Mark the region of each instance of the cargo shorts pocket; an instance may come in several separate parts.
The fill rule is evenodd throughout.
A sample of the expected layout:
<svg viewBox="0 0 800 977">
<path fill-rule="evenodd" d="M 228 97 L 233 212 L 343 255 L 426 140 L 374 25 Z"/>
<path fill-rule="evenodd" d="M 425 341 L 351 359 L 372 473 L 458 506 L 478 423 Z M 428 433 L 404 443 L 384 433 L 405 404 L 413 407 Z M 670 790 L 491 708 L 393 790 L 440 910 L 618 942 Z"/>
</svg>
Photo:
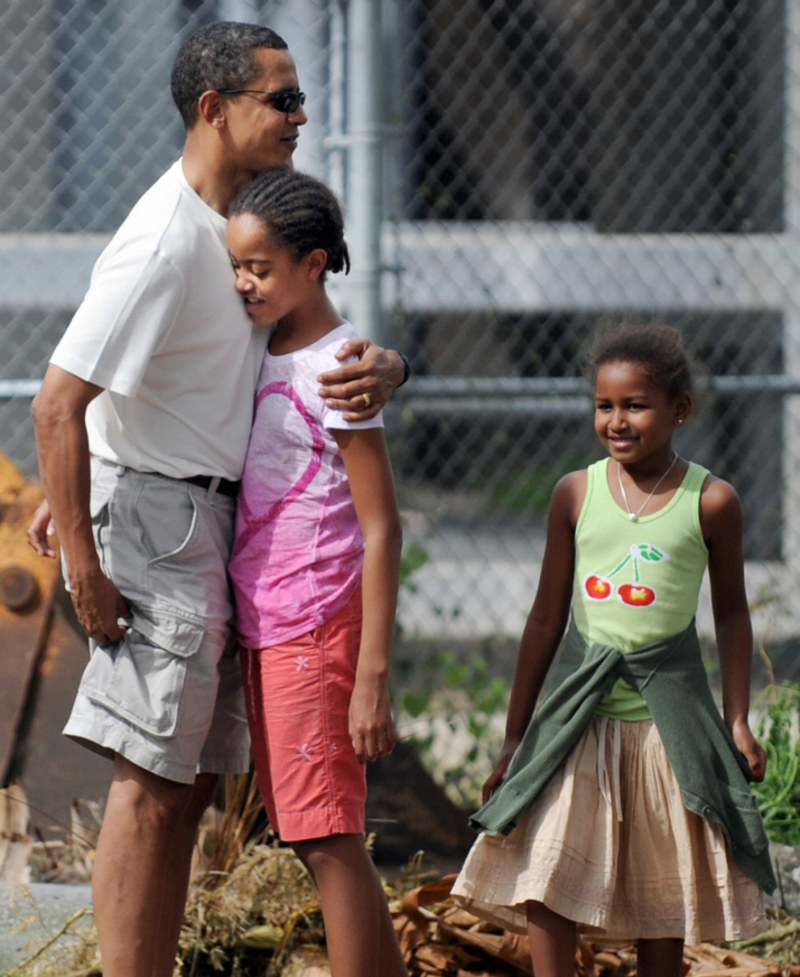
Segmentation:
<svg viewBox="0 0 800 977">
<path fill-rule="evenodd" d="M 177 730 L 187 669 L 190 660 L 200 647 L 204 632 L 201 623 L 174 617 L 156 616 L 146 610 L 135 608 L 133 624 L 119 643 L 103 647 L 95 646 L 81 682 L 81 691 L 91 700 L 148 734 L 159 737 L 171 737 Z"/>
<path fill-rule="evenodd" d="M 198 513 L 197 504 L 189 491 L 176 492 L 174 483 L 151 478 L 142 488 L 136 501 L 137 509 L 136 513 L 142 544 L 149 568 L 158 565 L 184 564 L 193 545 L 198 528 Z"/>
</svg>

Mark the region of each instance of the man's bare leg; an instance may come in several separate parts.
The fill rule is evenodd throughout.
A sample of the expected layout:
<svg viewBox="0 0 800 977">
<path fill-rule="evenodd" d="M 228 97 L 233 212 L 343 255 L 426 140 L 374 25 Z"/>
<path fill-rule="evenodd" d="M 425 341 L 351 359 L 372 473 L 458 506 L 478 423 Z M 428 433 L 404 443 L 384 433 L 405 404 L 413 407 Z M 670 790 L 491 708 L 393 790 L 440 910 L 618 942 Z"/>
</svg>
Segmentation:
<svg viewBox="0 0 800 977">
<path fill-rule="evenodd" d="M 177 940 L 175 920 L 177 902 L 185 898 L 196 823 L 190 829 L 188 813 L 198 801 L 202 788 L 170 781 L 149 772 L 116 755 L 114 773 L 98 843 L 93 876 L 93 899 L 104 977 L 171 977 Z"/>
<path fill-rule="evenodd" d="M 185 915 L 193 852 L 196 842 L 199 823 L 205 810 L 213 802 L 217 780 L 217 776 L 213 774 L 199 774 L 195 782 L 188 803 L 176 827 L 164 869 L 164 874 L 161 884 L 161 912 L 160 925 L 156 945 L 159 956 L 155 961 L 152 973 L 153 977 L 172 977 L 181 929 Z"/>
</svg>

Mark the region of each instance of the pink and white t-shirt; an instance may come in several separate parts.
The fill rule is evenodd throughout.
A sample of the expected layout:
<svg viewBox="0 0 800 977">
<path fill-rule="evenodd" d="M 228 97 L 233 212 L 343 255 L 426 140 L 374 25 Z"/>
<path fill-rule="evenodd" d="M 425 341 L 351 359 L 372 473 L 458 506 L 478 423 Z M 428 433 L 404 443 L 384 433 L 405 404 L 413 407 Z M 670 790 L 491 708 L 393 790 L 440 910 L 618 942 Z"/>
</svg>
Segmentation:
<svg viewBox="0 0 800 977">
<path fill-rule="evenodd" d="M 268 647 L 302 635 L 331 619 L 345 605 L 360 579 L 364 542 L 351 495 L 347 475 L 332 429 L 359 429 L 384 426 L 382 416 L 362 422 L 345 422 L 340 411 L 328 408 L 318 393 L 317 375 L 343 365 L 333 355 L 356 331 L 346 322 L 310 346 L 289 354 L 274 356 L 267 351 L 257 386 L 253 424 L 239 497 L 235 540 L 229 568 L 236 598 L 237 628 L 243 646 L 250 648 Z"/>
</svg>

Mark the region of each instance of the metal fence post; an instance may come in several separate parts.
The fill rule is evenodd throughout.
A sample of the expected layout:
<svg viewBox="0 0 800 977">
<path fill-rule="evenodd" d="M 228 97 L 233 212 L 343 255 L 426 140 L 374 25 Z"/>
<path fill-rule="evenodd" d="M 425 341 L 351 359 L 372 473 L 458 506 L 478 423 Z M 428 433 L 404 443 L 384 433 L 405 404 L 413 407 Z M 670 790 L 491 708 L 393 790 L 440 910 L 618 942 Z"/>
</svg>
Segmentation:
<svg viewBox="0 0 800 977">
<path fill-rule="evenodd" d="M 785 54 L 789 83 L 786 87 L 787 109 L 785 113 L 784 148 L 784 186 L 785 198 L 784 213 L 787 244 L 796 246 L 800 240 L 800 114 L 800 88 L 797 83 L 800 73 L 800 38 L 797 33 L 800 28 L 800 10 L 795 2 L 786 7 L 787 29 L 785 36 Z M 783 498 L 783 559 L 793 572 L 800 570 L 800 496 L 797 491 L 800 468 L 800 397 L 787 397 L 784 403 L 783 415 L 784 431 L 783 460 L 784 489 Z M 789 276 L 786 281 L 784 304 L 784 349 L 786 373 L 796 379 L 800 374 L 800 293 L 797 276 Z"/>
<path fill-rule="evenodd" d="M 359 334 L 378 341 L 381 337 L 380 292 L 381 257 L 380 250 L 381 206 L 381 98 L 380 93 L 381 7 L 380 0 L 350 0 L 347 16 L 348 33 L 347 70 L 347 154 L 346 221 L 352 268 L 343 290 L 348 314 Z"/>
</svg>

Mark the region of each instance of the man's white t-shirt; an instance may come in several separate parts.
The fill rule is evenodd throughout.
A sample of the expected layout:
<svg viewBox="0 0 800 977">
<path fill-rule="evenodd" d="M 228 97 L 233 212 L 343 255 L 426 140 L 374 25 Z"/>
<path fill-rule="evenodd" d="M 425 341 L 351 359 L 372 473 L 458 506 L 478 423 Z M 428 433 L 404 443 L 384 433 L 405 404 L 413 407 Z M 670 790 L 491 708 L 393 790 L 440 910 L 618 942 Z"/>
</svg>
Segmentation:
<svg viewBox="0 0 800 977">
<path fill-rule="evenodd" d="M 86 410 L 90 451 L 115 463 L 176 478 L 209 475 L 235 480 L 241 477 L 251 423 L 255 385 L 269 330 L 252 325 L 237 291 L 227 249 L 226 219 L 207 205 L 189 185 L 179 160 L 142 196 L 94 266 L 90 288 L 51 358 L 52 363 L 80 378 L 104 388 Z"/>
</svg>

